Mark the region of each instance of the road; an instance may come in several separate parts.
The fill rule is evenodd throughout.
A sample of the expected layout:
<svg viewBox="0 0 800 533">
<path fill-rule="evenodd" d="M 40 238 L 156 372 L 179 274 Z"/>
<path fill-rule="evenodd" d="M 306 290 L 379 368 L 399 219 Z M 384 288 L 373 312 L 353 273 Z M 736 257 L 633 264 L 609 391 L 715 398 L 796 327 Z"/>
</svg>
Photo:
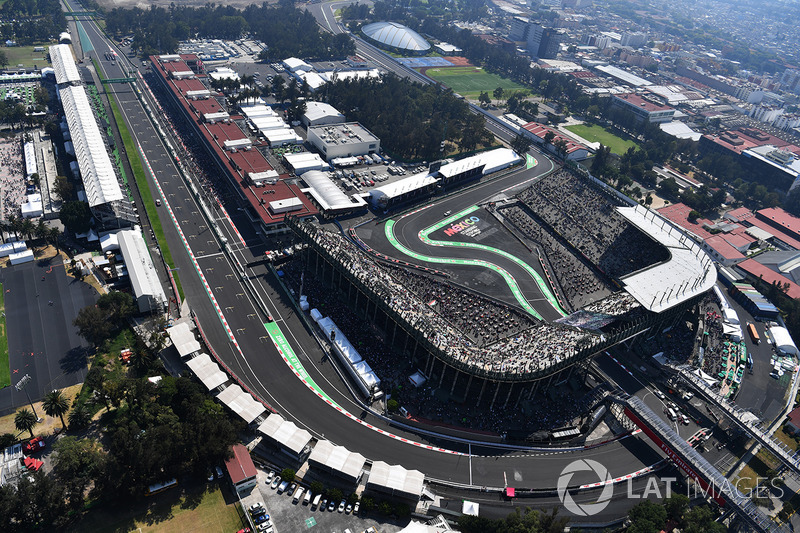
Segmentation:
<svg viewBox="0 0 800 533">
<path fill-rule="evenodd" d="M 264 268 L 249 269 L 247 276 L 291 343 L 310 376 L 325 387 L 329 395 L 343 407 L 377 427 L 406 438 L 449 448 L 459 453 L 434 452 L 379 435 L 373 430 L 337 415 L 310 390 L 302 386 L 265 337 L 261 307 L 242 286 L 236 261 L 244 263 L 260 254 L 259 235 L 234 206 L 228 206 L 229 219 L 221 210 L 213 210 L 214 221 L 205 219 L 202 208 L 188 190 L 151 121 L 128 85 L 110 87 L 121 108 L 127 125 L 161 188 L 165 234 L 192 308 L 219 355 L 247 386 L 284 416 L 317 435 L 371 458 L 423 471 L 429 478 L 488 486 L 503 486 L 505 479 L 517 486 L 552 486 L 567 463 L 579 458 L 592 458 L 606 465 L 613 476 L 623 475 L 657 461 L 660 457 L 647 443 L 638 438 L 630 438 L 586 451 L 546 452 L 510 452 L 504 449 L 472 447 L 473 458 L 463 454 L 468 451 L 463 445 L 439 440 L 434 441 L 390 427 L 354 402 L 327 363 L 321 362 L 324 354 L 312 336 L 308 334 Z M 102 52 L 111 46 L 93 23 L 82 22 L 95 49 Z M 126 61 L 120 50 L 120 61 L 107 62 L 101 53 L 96 56 L 105 77 L 119 77 L 123 73 L 118 63 Z M 209 228 L 216 223 L 231 245 L 231 254 L 224 254 L 216 233 Z M 449 197 L 448 202 L 474 202 L 475 192 Z M 574 478 L 575 483 L 596 481 L 588 475 Z M 168 208 L 174 215 L 174 224 L 168 224 Z M 230 326 L 235 344 L 228 335 L 223 323 Z M 150 190 L 142 194 L 157 194 L 153 183 Z M 221 313 L 217 314 L 211 295 L 219 306 Z M 191 256 L 198 262 L 196 270 Z M 212 294 L 206 293 L 205 282 Z M 485 190 L 487 195 L 497 191 Z"/>
</svg>

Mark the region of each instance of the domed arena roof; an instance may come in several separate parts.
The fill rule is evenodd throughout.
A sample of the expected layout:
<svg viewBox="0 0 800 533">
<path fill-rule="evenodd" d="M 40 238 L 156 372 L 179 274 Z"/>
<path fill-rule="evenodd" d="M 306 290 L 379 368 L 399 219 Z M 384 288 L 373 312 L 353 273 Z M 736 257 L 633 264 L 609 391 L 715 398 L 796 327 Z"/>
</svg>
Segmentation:
<svg viewBox="0 0 800 533">
<path fill-rule="evenodd" d="M 420 35 L 406 26 L 393 22 L 378 22 L 367 25 L 362 28 L 363 33 L 371 39 L 377 42 L 393 48 L 418 52 L 424 52 L 430 49 L 431 45 Z"/>
</svg>

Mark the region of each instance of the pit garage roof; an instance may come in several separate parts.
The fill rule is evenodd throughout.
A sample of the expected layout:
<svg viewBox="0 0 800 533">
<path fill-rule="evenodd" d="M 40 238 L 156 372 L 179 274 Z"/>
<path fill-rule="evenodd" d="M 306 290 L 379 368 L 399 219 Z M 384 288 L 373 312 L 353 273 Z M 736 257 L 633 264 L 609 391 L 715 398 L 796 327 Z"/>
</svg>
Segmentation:
<svg viewBox="0 0 800 533">
<path fill-rule="evenodd" d="M 72 54 L 70 45 L 62 44 L 50 46 L 49 50 L 57 84 L 76 82 L 80 82 L 80 76 Z"/>
<path fill-rule="evenodd" d="M 213 362 L 208 354 L 202 353 L 196 357 L 191 359 L 186 362 L 187 365 L 208 390 L 213 390 L 228 381 L 228 376 L 221 370 L 217 363 Z"/>
<path fill-rule="evenodd" d="M 651 311 L 659 313 L 711 289 L 716 281 L 716 270 L 711 259 L 694 241 L 654 212 L 640 206 L 634 207 L 618 207 L 617 211 L 635 226 L 668 249 L 671 257 L 666 261 L 630 275 L 622 279 L 626 289 L 642 306 Z"/>
<path fill-rule="evenodd" d="M 368 481 L 367 486 L 377 490 L 416 499 L 423 493 L 424 474 L 417 470 L 407 470 L 401 466 L 397 465 L 393 465 L 380 461 L 375 461 L 372 465 Z"/>
<path fill-rule="evenodd" d="M 139 229 L 118 231 L 117 235 L 121 251 L 127 267 L 133 292 L 136 298 L 147 296 L 162 304 L 167 301 L 164 291 L 153 263 L 149 254 L 149 250 Z"/>
<path fill-rule="evenodd" d="M 385 196 L 391 199 L 413 191 L 419 189 L 426 187 L 437 182 L 438 179 L 426 171 L 421 173 L 413 175 L 407 178 L 378 187 L 369 192 L 373 201 L 375 201 L 381 196 Z"/>
<path fill-rule="evenodd" d="M 266 408 L 252 397 L 249 393 L 243 391 L 239 385 L 234 384 L 227 387 L 217 395 L 217 399 L 223 403 L 242 418 L 248 423 L 253 421 L 266 411 Z"/>
<path fill-rule="evenodd" d="M 259 431 L 288 450 L 299 456 L 311 440 L 311 435 L 308 431 L 298 428 L 293 422 L 287 421 L 278 414 L 271 414 L 266 420 L 259 425 Z"/>
<path fill-rule="evenodd" d="M 361 454 L 351 452 L 342 446 L 336 446 L 326 440 L 321 440 L 315 446 L 309 457 L 309 461 L 318 464 L 323 467 L 336 472 L 355 481 L 359 476 L 365 463 L 365 458 Z"/>
<path fill-rule="evenodd" d="M 84 89 L 80 86 L 67 86 L 59 90 L 73 145 L 89 206 L 92 207 L 123 199 L 123 194 L 118 182 L 114 168 L 110 160 L 106 147 Z"/>
<path fill-rule="evenodd" d="M 320 206 L 323 211 L 332 211 L 365 207 L 366 203 L 361 196 L 355 196 L 349 197 L 344 193 L 338 187 L 325 173 L 315 170 L 311 170 L 302 174 L 302 179 L 309 185 L 310 189 L 303 189 L 303 191 L 311 195 Z"/>
<path fill-rule="evenodd" d="M 170 327 L 166 330 L 181 357 L 185 357 L 201 350 L 201 345 L 196 339 L 188 322 L 182 322 Z"/>
</svg>

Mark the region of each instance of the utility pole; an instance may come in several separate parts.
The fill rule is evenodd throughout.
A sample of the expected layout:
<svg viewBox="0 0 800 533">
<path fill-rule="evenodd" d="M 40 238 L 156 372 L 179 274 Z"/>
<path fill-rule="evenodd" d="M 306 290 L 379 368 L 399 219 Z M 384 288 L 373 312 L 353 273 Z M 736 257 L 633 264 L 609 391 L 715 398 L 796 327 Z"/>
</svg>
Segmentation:
<svg viewBox="0 0 800 533">
<path fill-rule="evenodd" d="M 27 398 L 33 412 L 37 419 L 37 423 L 42 421 L 42 419 L 38 417 L 29 394 L 27 390 L 25 389 L 26 385 L 30 382 L 31 378 L 29 374 L 25 374 L 15 386 L 16 390 L 25 392 Z"/>
</svg>

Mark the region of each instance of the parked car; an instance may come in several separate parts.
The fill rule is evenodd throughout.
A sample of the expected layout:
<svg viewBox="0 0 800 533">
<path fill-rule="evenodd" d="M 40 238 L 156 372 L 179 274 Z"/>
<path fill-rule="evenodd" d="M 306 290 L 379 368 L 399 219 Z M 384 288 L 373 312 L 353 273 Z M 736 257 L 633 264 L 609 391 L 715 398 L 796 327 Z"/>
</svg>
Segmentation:
<svg viewBox="0 0 800 533">
<path fill-rule="evenodd" d="M 323 498 L 319 506 L 319 508 L 322 512 L 323 511 L 327 508 L 328 502 L 327 498 Z"/>
<path fill-rule="evenodd" d="M 23 446 L 23 452 L 26 454 L 32 454 L 42 450 L 46 447 L 46 444 L 43 437 L 35 437 L 26 442 Z"/>
<path fill-rule="evenodd" d="M 350 504 L 347 504 L 346 508 L 345 509 L 345 514 L 349 514 L 352 512 L 353 508 L 354 507 Z"/>
<path fill-rule="evenodd" d="M 655 389 L 654 393 L 660 400 L 664 400 L 666 397 L 664 393 L 660 390 L 659 389 Z"/>
<path fill-rule="evenodd" d="M 332 499 L 329 504 L 328 509 L 329 512 L 333 512 L 336 508 L 335 502 Z"/>
<path fill-rule="evenodd" d="M 274 471 L 270 471 L 267 475 L 267 477 L 265 483 L 265 484 L 269 485 L 273 480 L 275 476 L 275 472 Z"/>
<path fill-rule="evenodd" d="M 344 500 L 342 500 L 339 505 L 337 510 L 339 513 L 343 513 L 345 509 L 346 505 L 346 501 Z"/>
<path fill-rule="evenodd" d="M 270 485 L 270 488 L 274 490 L 275 489 L 276 489 L 281 482 L 281 477 L 276 475 L 273 479 Z"/>
<path fill-rule="evenodd" d="M 360 502 L 356 502 L 353 508 L 353 514 L 356 515 L 358 514 L 360 507 Z"/>
</svg>

